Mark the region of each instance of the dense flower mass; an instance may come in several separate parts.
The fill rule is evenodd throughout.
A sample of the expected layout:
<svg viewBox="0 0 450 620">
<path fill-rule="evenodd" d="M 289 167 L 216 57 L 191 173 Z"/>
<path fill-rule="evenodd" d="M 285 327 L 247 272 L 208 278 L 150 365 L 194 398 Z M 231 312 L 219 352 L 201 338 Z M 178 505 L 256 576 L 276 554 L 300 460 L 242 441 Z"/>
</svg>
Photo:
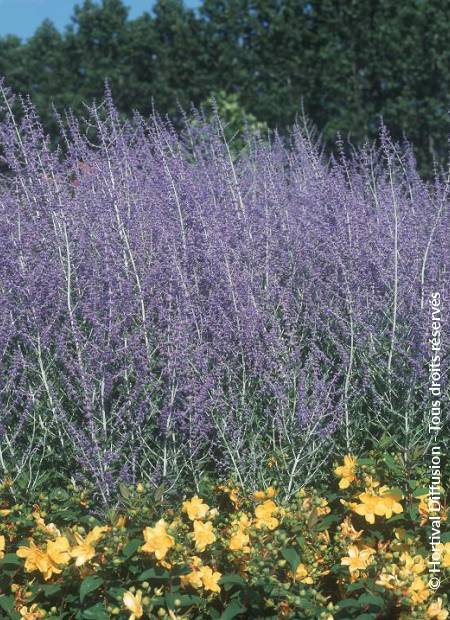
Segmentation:
<svg viewBox="0 0 450 620">
<path fill-rule="evenodd" d="M 425 411 L 430 294 L 450 290 L 448 229 L 450 224 L 447 176 L 438 174 L 430 184 L 419 179 L 410 150 L 396 147 L 382 128 L 378 150 L 368 145 L 351 160 L 325 161 L 307 129 L 294 128 L 290 137 L 248 138 L 239 155 L 226 142 L 219 118 L 205 124 L 197 114 L 179 133 L 158 118 L 122 121 L 108 96 L 102 106 L 89 108 L 87 122 L 60 118 L 61 138 L 58 151 L 45 139 L 31 104 L 17 105 L 2 83 L 0 90 L 0 449 L 3 476 L 27 474 L 36 480 L 47 465 L 96 486 L 101 504 L 113 506 L 120 484 L 146 478 L 156 487 L 180 489 L 209 470 L 254 487 L 267 476 L 279 483 L 281 495 L 290 495 L 318 476 L 334 442 L 349 451 L 367 445 L 368 437 L 391 436 L 408 458 L 427 441 Z M 185 509 L 191 520 L 204 520 L 206 507 L 193 498 Z M 354 482 L 354 461 L 341 464 L 341 490 Z M 96 546 L 79 541 L 78 562 L 84 566 Z M 379 500 L 361 502 L 368 519 L 378 517 Z M 448 313 L 440 312 L 442 336 L 448 334 Z M 274 513 L 260 518 L 270 528 L 279 517 Z M 393 499 L 386 511 L 398 511 L 398 499 Z M 448 368 L 448 357 L 442 359 L 442 377 Z"/>
<path fill-rule="evenodd" d="M 406 478 L 401 469 L 402 457 L 393 458 L 389 474 L 384 463 L 392 455 L 371 453 L 364 458 L 348 454 L 330 469 L 331 476 L 327 488 L 303 488 L 286 501 L 274 485 L 246 491 L 231 480 L 217 484 L 204 479 L 197 491 L 179 499 L 159 500 L 146 481 L 122 488 L 122 503 L 99 518 L 94 492 L 72 487 L 40 493 L 35 504 L 17 503 L 10 486 L 0 488 L 0 539 L 3 556 L 0 560 L 0 608 L 9 610 L 11 618 L 56 620 L 86 618 L 200 620 L 232 616 L 240 620 L 269 617 L 290 620 L 361 620 L 362 616 L 400 620 L 447 620 L 450 549 L 449 534 L 442 531 L 442 542 L 437 548 L 441 564 L 441 589 L 435 593 L 428 585 L 428 539 L 432 526 L 422 524 L 419 507 L 423 499 L 424 472 L 420 465 L 413 469 L 414 478 Z M 345 465 L 352 461 L 352 481 L 344 488 L 339 484 Z M 355 510 L 358 506 L 371 504 L 370 512 Z"/>
</svg>

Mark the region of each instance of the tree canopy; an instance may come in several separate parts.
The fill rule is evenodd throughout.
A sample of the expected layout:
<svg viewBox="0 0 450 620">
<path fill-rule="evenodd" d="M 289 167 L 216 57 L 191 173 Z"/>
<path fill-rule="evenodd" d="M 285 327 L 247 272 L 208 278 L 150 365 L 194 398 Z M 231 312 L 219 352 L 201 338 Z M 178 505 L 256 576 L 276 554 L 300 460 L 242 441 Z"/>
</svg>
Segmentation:
<svg viewBox="0 0 450 620">
<path fill-rule="evenodd" d="M 450 0 L 264 0 L 204 0 L 197 11 L 186 8 L 181 0 L 159 0 L 137 19 L 129 19 L 126 3 L 121 0 L 85 1 L 75 7 L 71 24 L 61 33 L 47 19 L 26 42 L 13 35 L 0 38 L 0 73 L 17 93 L 30 94 L 49 130 L 53 131 L 52 107 L 80 109 L 84 101 L 102 98 L 105 78 L 109 83 L 116 103 L 121 113 L 130 114 L 136 109 L 145 115 L 154 108 L 178 121 L 182 108 L 200 104 L 216 93 L 225 93 L 258 121 L 282 132 L 291 125 L 302 108 L 322 133 L 324 144 L 331 147 L 338 132 L 354 146 L 377 135 L 381 117 L 395 139 L 406 136 L 414 145 L 421 170 L 429 173 L 435 160 L 442 162 L 447 158 L 450 102 Z"/>
</svg>

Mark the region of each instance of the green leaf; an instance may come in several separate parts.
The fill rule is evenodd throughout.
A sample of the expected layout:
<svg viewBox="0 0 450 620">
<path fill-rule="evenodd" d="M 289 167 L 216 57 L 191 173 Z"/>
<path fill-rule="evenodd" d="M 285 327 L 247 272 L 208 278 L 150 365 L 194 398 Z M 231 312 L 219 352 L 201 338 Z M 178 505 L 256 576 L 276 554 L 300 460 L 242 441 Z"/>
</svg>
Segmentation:
<svg viewBox="0 0 450 620">
<path fill-rule="evenodd" d="M 168 580 L 170 576 L 168 572 L 160 569 L 151 568 L 146 570 L 137 577 L 138 581 L 145 581 L 149 579 Z"/>
<path fill-rule="evenodd" d="M 55 488 L 50 492 L 49 497 L 50 499 L 55 500 L 63 501 L 68 499 L 70 497 L 69 496 L 66 490 L 62 488 Z"/>
<path fill-rule="evenodd" d="M 57 593 L 61 591 L 61 585 L 57 584 L 45 584 L 43 585 L 39 585 L 39 587 L 38 591 L 43 593 L 46 596 L 52 596 Z"/>
<path fill-rule="evenodd" d="M 382 436 L 378 443 L 378 445 L 379 449 L 383 449 L 388 447 L 392 445 L 393 444 L 393 440 L 390 436 L 385 434 L 385 435 Z"/>
<path fill-rule="evenodd" d="M 328 494 L 327 492 L 326 496 L 326 500 L 327 498 L 329 504 L 330 504 L 341 497 L 341 495 L 336 493 L 332 493 Z"/>
<path fill-rule="evenodd" d="M 308 518 L 307 525 L 308 529 L 312 529 L 317 524 L 318 520 L 318 513 L 316 509 L 314 508 L 311 512 Z"/>
<path fill-rule="evenodd" d="M 81 604 L 87 595 L 92 592 L 98 589 L 103 583 L 103 578 L 96 576 L 89 576 L 84 579 L 81 584 L 79 593 L 80 599 Z"/>
<path fill-rule="evenodd" d="M 191 570 L 192 569 L 187 566 L 176 566 L 172 568 L 171 573 L 174 576 L 180 576 L 190 574 Z"/>
<path fill-rule="evenodd" d="M 295 572 L 301 560 L 299 555 L 297 551 L 293 548 L 284 548 L 286 549 L 282 549 L 281 554 L 282 553 L 284 559 L 286 559 L 289 563 L 291 567 L 291 569 Z"/>
<path fill-rule="evenodd" d="M 67 522 L 76 522 L 79 518 L 79 513 L 73 510 L 67 510 L 63 509 L 65 510 L 52 511 L 52 518 L 56 521 L 60 519 Z"/>
<path fill-rule="evenodd" d="M 388 519 L 387 520 L 390 524 L 393 523 L 404 520 L 404 516 L 403 513 L 399 513 L 401 514 L 394 515 Z M 382 537 L 383 539 L 383 536 Z"/>
<path fill-rule="evenodd" d="M 189 607 L 193 605 L 198 605 L 202 603 L 204 599 L 202 597 L 195 595 L 183 595 L 176 592 L 174 593 L 170 593 L 166 594 L 165 600 L 169 607 L 169 608 L 174 607 L 174 601 L 177 600 L 180 602 L 180 607 Z"/>
<path fill-rule="evenodd" d="M 375 460 L 371 458 L 358 458 L 358 461 L 357 461 L 359 465 L 364 465 L 368 466 L 375 465 Z"/>
<path fill-rule="evenodd" d="M 136 538 L 129 541 L 122 551 L 123 556 L 127 559 L 128 559 L 133 556 L 140 546 L 142 546 L 143 542 L 141 539 Z"/>
<path fill-rule="evenodd" d="M 230 573 L 222 576 L 219 581 L 219 584 L 225 586 L 231 586 L 235 585 L 239 586 L 244 587 L 246 584 L 242 577 L 237 574 Z M 229 589 L 231 588 L 227 588 L 225 589 Z"/>
<path fill-rule="evenodd" d="M 393 472 L 398 474 L 402 472 L 398 465 L 392 457 L 392 456 L 386 453 L 384 456 L 384 461 L 388 468 Z"/>
<path fill-rule="evenodd" d="M 362 589 L 366 590 L 368 585 L 367 580 L 364 579 L 360 579 L 347 586 L 347 592 L 352 592 L 356 590 Z M 339 602 L 339 605 L 341 605 L 341 602 Z"/>
<path fill-rule="evenodd" d="M 319 522 L 315 528 L 316 531 L 322 531 L 327 529 L 334 523 L 338 521 L 339 521 L 339 517 L 336 515 L 329 514 L 319 521 Z"/>
<path fill-rule="evenodd" d="M 413 497 L 418 498 L 419 496 L 428 495 L 429 491 L 429 489 L 425 487 L 418 487 L 420 488 L 416 488 L 413 493 Z"/>
<path fill-rule="evenodd" d="M 382 496 L 386 494 L 395 494 L 400 496 L 400 498 L 403 498 L 403 490 L 397 487 L 391 487 L 386 490 L 382 492 Z"/>
<path fill-rule="evenodd" d="M 377 607 L 382 609 L 385 605 L 385 600 L 381 596 L 365 593 L 360 596 L 358 600 L 361 605 L 369 605 Z"/>
<path fill-rule="evenodd" d="M 305 597 L 299 597 L 295 604 L 297 608 L 302 609 L 311 609 L 316 608 L 316 605 L 309 599 Z M 285 595 L 284 593 L 284 597 L 282 593 L 281 597 L 284 599 Z"/>
<path fill-rule="evenodd" d="M 99 603 L 85 610 L 83 610 L 82 615 L 83 619 L 88 620 L 109 620 L 110 617 L 103 605 L 104 604 Z"/>
<path fill-rule="evenodd" d="M 351 608 L 358 608 L 360 607 L 360 603 L 356 599 L 350 598 L 348 598 L 341 601 L 339 601 L 339 607 L 340 609 Z"/>
<path fill-rule="evenodd" d="M 234 600 L 229 604 L 220 617 L 220 620 L 230 620 L 246 610 L 243 608 L 239 602 Z"/>
<path fill-rule="evenodd" d="M 409 510 L 409 515 L 411 520 L 414 522 L 416 521 L 419 515 L 419 512 L 417 506 L 411 506 Z"/>
<path fill-rule="evenodd" d="M 15 604 L 14 597 L 1 595 L 0 598 L 0 608 L 8 614 L 9 618 L 16 620 L 21 617 L 19 615 L 15 610 Z"/>
<path fill-rule="evenodd" d="M 159 503 L 161 500 L 163 496 L 165 489 L 164 485 L 160 485 L 156 490 L 154 495 L 154 499 L 155 503 Z"/>
<path fill-rule="evenodd" d="M 22 562 L 18 556 L 13 553 L 9 553 L 4 555 L 3 559 L 0 560 L 0 566 L 12 565 L 17 566 L 22 566 Z"/>
<path fill-rule="evenodd" d="M 130 495 L 130 491 L 127 485 L 125 485 L 122 481 L 118 486 L 120 495 L 126 500 L 129 499 Z"/>
</svg>

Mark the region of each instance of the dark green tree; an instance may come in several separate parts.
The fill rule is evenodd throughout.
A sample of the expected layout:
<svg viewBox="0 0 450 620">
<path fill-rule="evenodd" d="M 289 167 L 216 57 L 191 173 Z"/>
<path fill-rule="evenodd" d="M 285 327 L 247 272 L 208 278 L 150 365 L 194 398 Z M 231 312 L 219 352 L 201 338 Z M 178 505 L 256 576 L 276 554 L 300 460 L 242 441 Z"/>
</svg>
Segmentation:
<svg viewBox="0 0 450 620">
<path fill-rule="evenodd" d="M 60 109 L 69 106 L 79 111 L 85 101 L 102 98 L 106 78 L 120 111 L 129 115 L 135 108 L 147 116 L 154 105 L 161 114 L 168 114 L 177 122 L 181 116 L 180 105 L 187 111 L 192 103 L 198 106 L 213 93 L 224 93 L 256 119 L 284 132 L 303 109 L 319 130 L 328 149 L 333 147 L 338 132 L 355 145 L 377 136 L 381 116 L 396 140 L 406 135 L 414 145 L 422 172 L 430 174 L 433 158 L 443 163 L 447 157 L 448 113 L 450 106 L 450 2 L 446 0 L 245 0 L 204 0 L 198 12 L 186 8 L 181 0 L 157 0 L 153 10 L 134 20 L 128 20 L 128 10 L 122 0 L 85 1 L 75 8 L 71 25 L 61 34 L 47 20 L 25 44 L 13 36 L 0 38 L 0 72 L 17 92 L 31 94 L 48 128 L 54 132 L 51 108 L 52 102 Z"/>
</svg>

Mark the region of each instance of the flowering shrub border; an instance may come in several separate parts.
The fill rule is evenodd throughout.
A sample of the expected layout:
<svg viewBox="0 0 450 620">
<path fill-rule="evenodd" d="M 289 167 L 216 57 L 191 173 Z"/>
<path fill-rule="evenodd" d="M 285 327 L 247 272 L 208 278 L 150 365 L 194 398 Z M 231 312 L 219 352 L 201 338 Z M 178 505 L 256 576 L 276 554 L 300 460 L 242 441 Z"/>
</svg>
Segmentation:
<svg viewBox="0 0 450 620">
<path fill-rule="evenodd" d="M 405 478 L 400 459 L 372 453 L 364 459 L 348 455 L 334 467 L 333 482 L 325 489 L 303 489 L 287 502 L 273 485 L 261 491 L 245 492 L 232 482 L 217 484 L 205 479 L 200 493 L 182 501 L 150 494 L 146 483 L 122 488 L 122 504 L 100 516 L 91 492 L 70 487 L 41 493 L 35 504 L 13 503 L 14 490 L 9 480 L 4 481 L 0 511 L 0 608 L 13 620 L 60 619 L 101 620 L 113 617 L 134 620 L 141 618 L 199 619 L 214 618 L 313 618 L 330 620 L 418 618 L 444 620 L 448 617 L 446 591 L 450 582 L 450 535 L 443 533 L 441 548 L 443 576 L 440 593 L 434 596 L 427 586 L 428 505 L 424 494 L 424 478 Z M 446 524 L 447 509 L 440 515 Z"/>
<path fill-rule="evenodd" d="M 316 480 L 333 454 L 370 449 L 370 439 L 387 435 L 408 461 L 428 444 L 428 364 L 430 319 L 428 297 L 431 291 L 442 291 L 442 341 L 449 332 L 443 294 L 450 289 L 448 232 L 450 228 L 449 176 L 443 169 L 428 183 L 419 177 L 410 147 L 393 143 L 383 126 L 377 148 L 368 144 L 351 158 L 327 161 L 307 129 L 296 126 L 287 138 L 246 136 L 240 156 L 232 154 L 221 119 L 215 116 L 207 123 L 196 114 L 180 132 L 159 118 L 122 120 L 107 91 L 104 103 L 86 106 L 86 118 L 60 118 L 61 150 L 53 149 L 29 100 L 19 102 L 0 79 L 0 367 L 0 470 L 31 489 L 43 483 L 50 470 L 94 485 L 104 506 L 114 505 L 120 482 L 135 484 L 142 478 L 157 488 L 162 484 L 181 493 L 191 480 L 200 481 L 205 471 L 236 478 L 242 487 L 265 486 L 270 474 L 288 496 Z M 441 377 L 448 375 L 449 357 L 442 355 Z M 450 384 L 442 382 L 442 402 L 448 401 Z"/>
</svg>

